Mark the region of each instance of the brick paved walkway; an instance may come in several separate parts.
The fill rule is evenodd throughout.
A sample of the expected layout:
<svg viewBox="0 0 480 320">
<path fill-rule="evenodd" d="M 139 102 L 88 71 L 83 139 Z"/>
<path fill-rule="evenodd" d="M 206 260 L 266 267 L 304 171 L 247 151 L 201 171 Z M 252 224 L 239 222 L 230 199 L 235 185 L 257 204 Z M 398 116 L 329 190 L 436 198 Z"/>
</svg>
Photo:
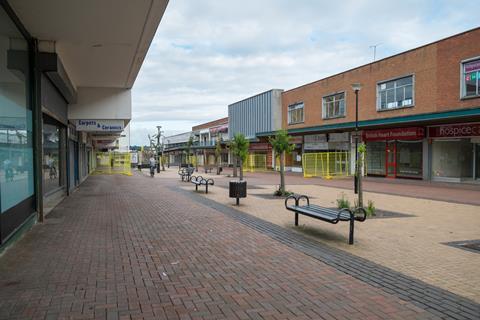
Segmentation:
<svg viewBox="0 0 480 320">
<path fill-rule="evenodd" d="M 198 202 L 186 193 L 173 190 L 161 180 L 136 175 L 132 177 L 114 176 L 92 176 L 72 196 L 68 198 L 48 216 L 47 223 L 37 226 L 0 258 L 0 319 L 80 319 L 87 318 L 110 319 L 381 319 L 436 319 L 437 315 L 343 272 L 321 261 L 275 239 L 261 231 L 252 228 L 232 217 Z M 369 270 L 358 270 L 365 273 L 367 277 Z"/>
</svg>

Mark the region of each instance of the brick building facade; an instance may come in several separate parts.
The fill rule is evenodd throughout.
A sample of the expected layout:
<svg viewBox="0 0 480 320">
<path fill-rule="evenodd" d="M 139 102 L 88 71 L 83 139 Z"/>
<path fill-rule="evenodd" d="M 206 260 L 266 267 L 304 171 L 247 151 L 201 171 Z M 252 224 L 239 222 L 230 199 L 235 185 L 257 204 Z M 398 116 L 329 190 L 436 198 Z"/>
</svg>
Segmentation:
<svg viewBox="0 0 480 320">
<path fill-rule="evenodd" d="M 373 175 L 452 181 L 474 181 L 480 179 L 480 94 L 479 90 L 480 62 L 480 27 L 436 42 L 286 91 L 282 93 L 282 126 L 300 142 L 290 164 L 295 167 L 301 165 L 299 155 L 304 153 L 343 150 L 353 150 L 351 133 L 355 126 L 355 94 L 351 87 L 352 83 L 360 83 L 358 120 L 360 129 L 363 133 L 362 139 L 367 145 L 367 173 Z"/>
</svg>

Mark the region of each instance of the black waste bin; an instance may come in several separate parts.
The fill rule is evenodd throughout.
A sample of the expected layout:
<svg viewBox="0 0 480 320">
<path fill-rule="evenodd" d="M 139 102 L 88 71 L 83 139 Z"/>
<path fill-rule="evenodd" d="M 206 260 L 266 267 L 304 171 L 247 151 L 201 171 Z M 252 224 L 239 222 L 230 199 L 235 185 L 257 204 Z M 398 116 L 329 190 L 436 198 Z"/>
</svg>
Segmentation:
<svg viewBox="0 0 480 320">
<path fill-rule="evenodd" d="M 247 181 L 242 181 L 234 180 L 229 182 L 229 197 L 232 198 L 236 198 L 236 204 L 239 205 L 239 198 L 246 198 L 247 194 Z"/>
</svg>

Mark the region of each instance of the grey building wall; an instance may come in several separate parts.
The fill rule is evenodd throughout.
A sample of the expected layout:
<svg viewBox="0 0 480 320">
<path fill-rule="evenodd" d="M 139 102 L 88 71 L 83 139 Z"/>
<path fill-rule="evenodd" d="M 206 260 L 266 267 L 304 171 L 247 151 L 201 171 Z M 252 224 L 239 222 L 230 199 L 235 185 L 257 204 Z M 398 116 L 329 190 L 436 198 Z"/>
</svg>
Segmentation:
<svg viewBox="0 0 480 320">
<path fill-rule="evenodd" d="M 251 139 L 255 138 L 257 133 L 279 130 L 281 127 L 282 122 L 281 101 L 281 93 L 284 91 L 280 89 L 272 89 L 272 90 L 256 95 L 232 104 L 228 106 L 229 126 L 228 130 L 230 139 L 237 133 L 243 133 L 247 138 Z"/>
<path fill-rule="evenodd" d="M 66 125 L 68 124 L 68 119 L 67 115 L 68 105 L 66 101 L 56 88 L 50 81 L 47 77 L 42 74 L 41 79 L 41 100 L 43 111 L 47 111 L 48 114 L 57 120 Z"/>
</svg>

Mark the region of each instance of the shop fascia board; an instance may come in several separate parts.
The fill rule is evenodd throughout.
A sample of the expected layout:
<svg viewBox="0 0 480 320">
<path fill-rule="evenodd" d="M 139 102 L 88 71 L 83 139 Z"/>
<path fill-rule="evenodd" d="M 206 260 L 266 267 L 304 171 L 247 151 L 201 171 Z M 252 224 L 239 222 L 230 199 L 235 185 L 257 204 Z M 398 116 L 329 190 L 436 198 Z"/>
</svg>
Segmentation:
<svg viewBox="0 0 480 320">
<path fill-rule="evenodd" d="M 445 120 L 462 119 L 466 117 L 480 116 L 480 106 L 473 108 L 456 110 L 438 113 L 432 113 L 390 118 L 358 121 L 358 125 L 360 129 L 366 129 L 371 127 L 400 125 L 409 124 L 414 125 L 439 120 Z M 355 129 L 355 122 L 347 122 L 343 123 L 328 125 L 292 129 L 288 129 L 288 134 L 293 134 L 317 132 L 326 132 L 334 130 L 344 130 L 346 129 L 351 130 Z M 257 134 L 257 137 L 265 137 L 275 135 L 275 130 L 270 132 L 262 132 Z"/>
</svg>

